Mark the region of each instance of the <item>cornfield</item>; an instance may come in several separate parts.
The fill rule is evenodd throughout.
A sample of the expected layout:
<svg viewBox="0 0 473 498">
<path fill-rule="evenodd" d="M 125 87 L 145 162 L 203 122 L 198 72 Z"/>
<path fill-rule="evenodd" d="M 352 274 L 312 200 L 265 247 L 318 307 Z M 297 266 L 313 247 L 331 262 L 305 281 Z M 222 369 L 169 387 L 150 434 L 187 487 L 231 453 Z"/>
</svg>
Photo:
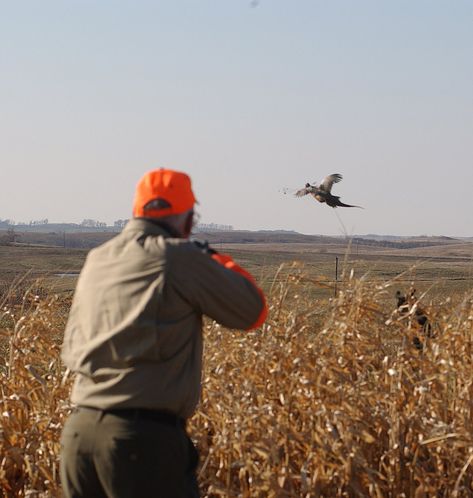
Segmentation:
<svg viewBox="0 0 473 498">
<path fill-rule="evenodd" d="M 225 329 L 211 321 L 205 322 L 205 363 L 202 399 L 195 416 L 189 421 L 189 431 L 200 452 L 199 480 L 203 497 L 473 497 L 473 295 L 422 306 L 432 328 L 428 335 L 416 322 L 417 300 L 403 314 L 397 309 L 393 297 L 397 287 L 396 281 L 373 283 L 347 276 L 333 299 L 315 300 L 311 296 L 310 287 L 329 284 L 306 277 L 302 269 L 292 268 L 281 273 L 268 290 L 271 316 L 261 330 L 247 333 Z M 71 408 L 68 400 L 70 379 L 66 378 L 58 355 L 71 297 L 52 296 L 33 287 L 4 295 L 0 316 L 1 390 L 0 497 L 55 497 L 61 495 L 58 471 L 60 431 Z"/>
</svg>

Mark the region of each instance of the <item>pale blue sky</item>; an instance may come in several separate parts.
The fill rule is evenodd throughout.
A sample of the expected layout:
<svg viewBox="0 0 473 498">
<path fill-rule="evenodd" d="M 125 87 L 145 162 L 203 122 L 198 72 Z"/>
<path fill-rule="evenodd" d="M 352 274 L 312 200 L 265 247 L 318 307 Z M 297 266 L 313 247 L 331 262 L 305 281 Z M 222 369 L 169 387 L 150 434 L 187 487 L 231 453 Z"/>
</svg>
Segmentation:
<svg viewBox="0 0 473 498">
<path fill-rule="evenodd" d="M 109 222 L 130 216 L 134 186 L 144 171 L 161 166 L 184 170 L 192 176 L 203 222 L 230 224 L 242 229 L 293 229 L 304 233 L 341 234 L 341 227 L 333 210 L 307 197 L 299 199 L 281 193 L 282 187 L 299 188 L 336 171 L 345 177 L 332 191 L 346 202 L 365 206 L 364 210 L 337 209 L 349 233 L 418 234 L 473 236 L 473 1 L 372 0 L 368 1 L 263 0 L 253 9 L 248 0 L 88 1 L 0 1 L 0 168 L 1 176 L 0 217 L 24 221 L 48 217 L 52 221 L 80 222 L 85 217 Z"/>
</svg>

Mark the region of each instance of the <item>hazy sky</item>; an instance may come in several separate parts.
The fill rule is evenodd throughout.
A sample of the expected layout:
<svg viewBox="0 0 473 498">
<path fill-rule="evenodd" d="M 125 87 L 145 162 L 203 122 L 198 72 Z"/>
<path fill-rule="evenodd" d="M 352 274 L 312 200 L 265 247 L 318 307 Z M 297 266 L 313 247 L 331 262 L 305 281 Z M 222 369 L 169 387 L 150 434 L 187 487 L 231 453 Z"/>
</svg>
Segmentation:
<svg viewBox="0 0 473 498">
<path fill-rule="evenodd" d="M 192 176 L 202 221 L 229 224 L 241 229 L 291 229 L 310 234 L 342 234 L 338 213 L 349 234 L 420 234 L 473 236 L 473 0 L 333 0 L 262 0 L 255 6 L 248 0 L 149 0 L 0 1 L 0 170 L 1 174 L 0 217 L 23 221 L 44 218 L 59 222 L 78 222 L 87 217 L 109 222 L 130 216 L 134 187 L 144 171 L 163 166 L 183 170 Z M 296 189 L 336 171 L 345 177 L 332 191 L 346 202 L 364 206 L 365 210 L 340 208 L 336 211 L 307 197 L 299 198 L 280 192 L 285 187 Z"/>
</svg>

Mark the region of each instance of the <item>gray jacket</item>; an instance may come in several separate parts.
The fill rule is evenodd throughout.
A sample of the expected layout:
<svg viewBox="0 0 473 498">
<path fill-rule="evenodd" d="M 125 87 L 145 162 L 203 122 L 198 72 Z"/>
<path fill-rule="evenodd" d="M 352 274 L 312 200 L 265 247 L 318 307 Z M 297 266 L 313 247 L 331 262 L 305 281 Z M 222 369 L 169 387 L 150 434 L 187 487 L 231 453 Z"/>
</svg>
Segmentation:
<svg viewBox="0 0 473 498">
<path fill-rule="evenodd" d="M 250 280 L 214 261 L 206 248 L 188 240 L 172 238 L 164 228 L 148 220 L 136 218 L 131 220 L 120 234 L 89 253 L 79 278 L 65 332 L 62 355 L 65 365 L 78 374 L 72 392 L 72 402 L 79 405 L 100 408 L 144 408 L 170 411 L 186 419 L 193 413 L 200 395 L 202 359 L 202 315 L 206 315 L 228 328 L 246 329 L 252 326 L 264 311 L 265 305 L 261 292 Z"/>
</svg>

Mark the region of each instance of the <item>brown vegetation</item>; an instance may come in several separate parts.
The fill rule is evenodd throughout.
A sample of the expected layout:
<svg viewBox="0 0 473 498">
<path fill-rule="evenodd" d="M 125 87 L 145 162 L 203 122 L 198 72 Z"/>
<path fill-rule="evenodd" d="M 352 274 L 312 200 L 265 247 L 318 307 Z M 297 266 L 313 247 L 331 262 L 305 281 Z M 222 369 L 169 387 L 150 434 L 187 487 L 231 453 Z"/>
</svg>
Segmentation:
<svg viewBox="0 0 473 498">
<path fill-rule="evenodd" d="M 397 313 L 394 299 L 395 281 L 373 283 L 352 277 L 346 279 L 336 299 L 314 300 L 309 289 L 327 285 L 307 274 L 304 269 L 293 267 L 282 270 L 269 291 L 272 314 L 262 330 L 250 333 L 226 330 L 209 321 L 205 328 L 206 344 L 202 402 L 190 423 L 190 432 L 201 453 L 199 476 L 203 496 L 281 497 L 473 497 L 473 301 L 471 293 L 424 309 L 434 326 L 434 338 L 426 337 L 422 352 L 412 346 L 412 338 L 419 333 L 415 313 Z M 70 298 L 41 297 L 32 289 L 5 296 L 0 313 L 0 329 L 2 354 L 0 416 L 2 423 L 0 446 L 0 497 L 61 496 L 58 475 L 59 436 L 63 422 L 70 408 L 68 400 L 69 379 L 65 380 L 58 356 Z"/>
</svg>

